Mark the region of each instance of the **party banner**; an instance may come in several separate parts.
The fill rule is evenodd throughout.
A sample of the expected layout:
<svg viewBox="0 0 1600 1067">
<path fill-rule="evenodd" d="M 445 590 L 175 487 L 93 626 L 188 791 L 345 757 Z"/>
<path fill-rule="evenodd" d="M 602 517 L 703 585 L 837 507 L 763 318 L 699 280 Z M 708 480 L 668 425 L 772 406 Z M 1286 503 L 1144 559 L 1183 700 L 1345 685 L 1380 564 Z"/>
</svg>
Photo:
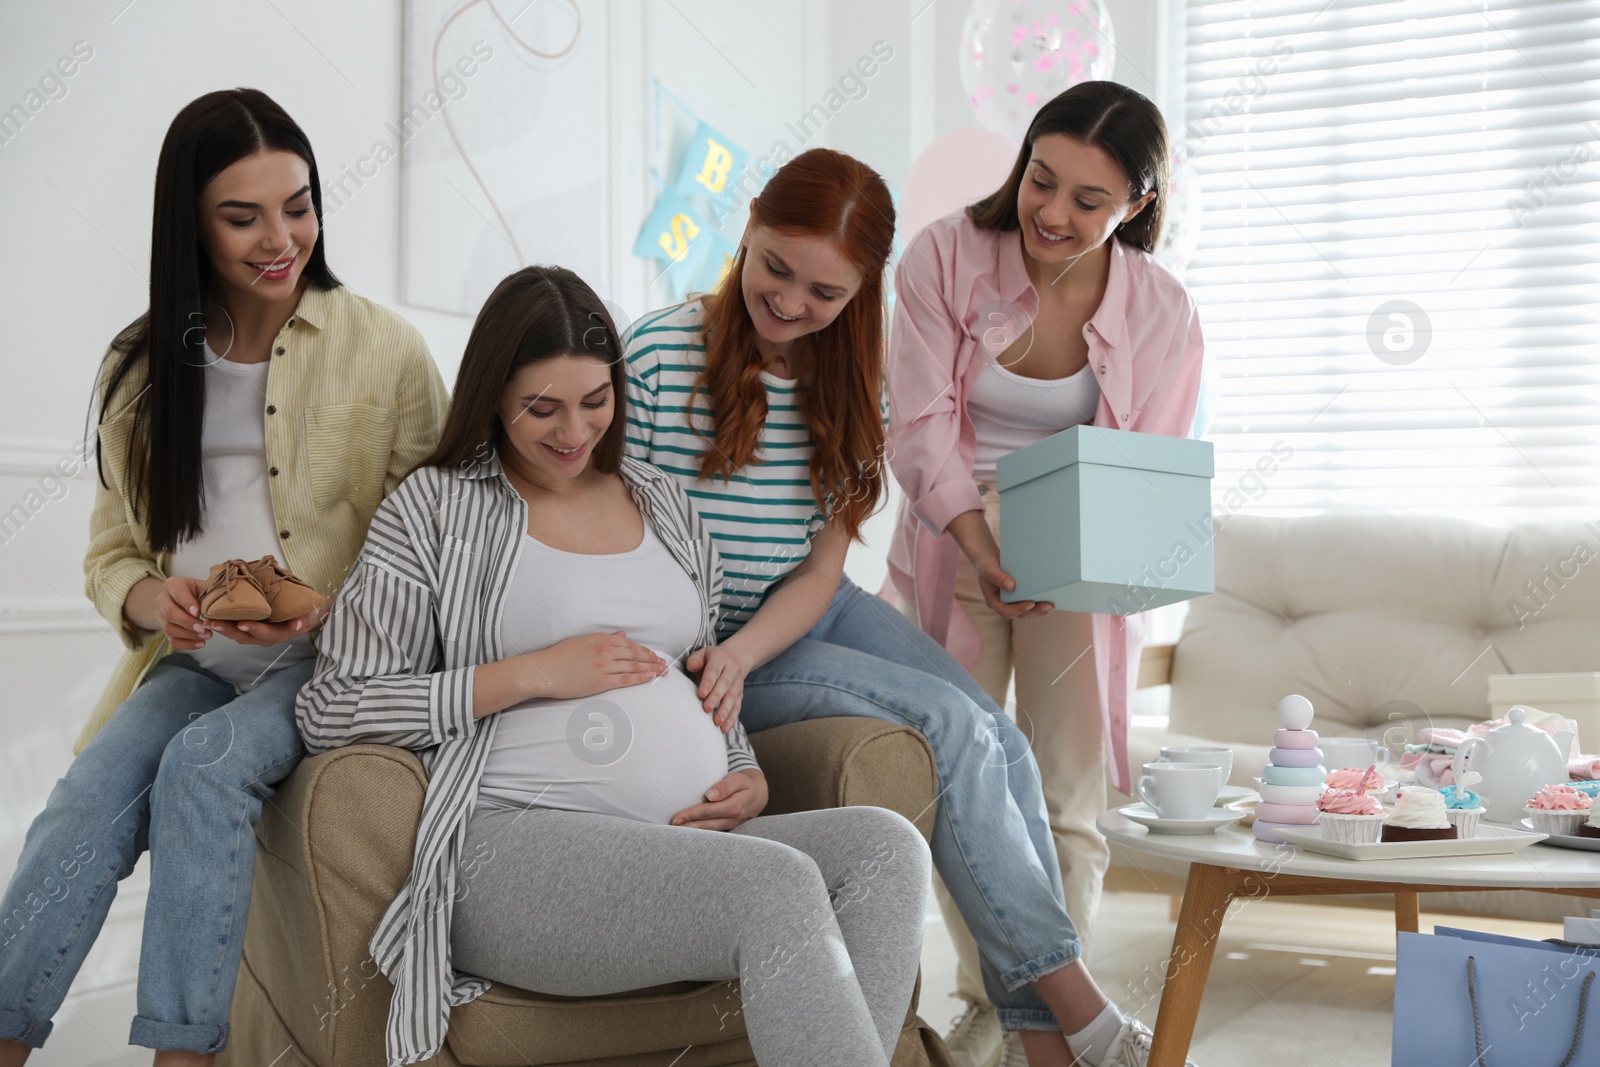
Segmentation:
<svg viewBox="0 0 1600 1067">
<path fill-rule="evenodd" d="M 690 293 L 715 291 L 738 253 L 738 246 L 717 231 L 718 214 L 710 209 L 712 202 L 728 201 L 747 165 L 748 153 L 689 111 L 687 107 L 657 82 L 657 141 L 661 136 L 659 110 L 661 97 L 666 96 L 695 122 L 694 132 L 686 147 L 673 184 L 669 187 L 657 174 L 657 180 L 664 188 L 636 243 L 633 254 L 665 264 L 651 282 L 664 284 L 670 299 L 682 300 Z"/>
<path fill-rule="evenodd" d="M 743 171 L 748 157 L 746 153 L 702 120 L 697 127 L 681 164 L 674 190 L 681 196 L 724 196 L 731 183 L 736 183 Z"/>
<path fill-rule="evenodd" d="M 665 190 L 641 231 L 634 250 L 636 256 L 682 265 L 700 250 L 697 244 L 713 233 L 703 221 L 698 210 L 672 191 Z"/>
</svg>

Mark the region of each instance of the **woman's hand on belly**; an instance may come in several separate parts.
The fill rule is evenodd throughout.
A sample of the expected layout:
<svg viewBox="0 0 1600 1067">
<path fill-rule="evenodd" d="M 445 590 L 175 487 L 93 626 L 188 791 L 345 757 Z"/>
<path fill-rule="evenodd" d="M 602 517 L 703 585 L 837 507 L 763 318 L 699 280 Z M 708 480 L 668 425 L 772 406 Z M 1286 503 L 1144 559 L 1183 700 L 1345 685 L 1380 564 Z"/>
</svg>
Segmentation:
<svg viewBox="0 0 1600 1067">
<path fill-rule="evenodd" d="M 713 715 L 713 720 L 719 729 L 726 733 L 736 721 L 742 706 L 742 695 L 745 678 L 751 668 L 733 647 L 737 639 L 737 635 L 726 644 L 702 647 L 691 654 L 685 664 L 685 671 L 691 675 L 698 675 L 697 695 L 705 711 Z"/>
<path fill-rule="evenodd" d="M 627 638 L 624 631 L 574 636 L 540 651 L 521 657 L 529 667 L 529 690 L 523 697 L 542 699 L 577 699 L 624 687 L 643 684 L 665 674 L 670 666 L 667 661 L 645 646 Z"/>
<path fill-rule="evenodd" d="M 733 771 L 704 794 L 708 802 L 684 809 L 673 816 L 671 825 L 721 831 L 730 830 L 760 814 L 768 801 L 768 790 L 764 775 L 758 770 Z"/>
</svg>

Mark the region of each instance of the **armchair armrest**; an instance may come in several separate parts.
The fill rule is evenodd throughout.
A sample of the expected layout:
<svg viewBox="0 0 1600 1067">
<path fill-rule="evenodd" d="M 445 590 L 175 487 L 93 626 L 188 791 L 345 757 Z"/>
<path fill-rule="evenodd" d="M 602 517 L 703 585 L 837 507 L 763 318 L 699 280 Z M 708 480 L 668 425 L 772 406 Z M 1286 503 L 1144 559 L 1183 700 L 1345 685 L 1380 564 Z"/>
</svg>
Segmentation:
<svg viewBox="0 0 1600 1067">
<path fill-rule="evenodd" d="M 315 1063 L 348 1063 L 374 1048 L 381 1050 L 392 988 L 369 956 L 366 942 L 408 874 L 427 781 L 419 759 L 410 751 L 383 745 L 355 745 L 305 759 L 270 799 L 255 832 L 259 846 L 253 900 L 246 931 L 245 967 L 272 1002 L 266 1009 Z"/>
<path fill-rule="evenodd" d="M 870 718 L 834 717 L 794 723 L 750 734 L 750 739 L 769 785 L 769 802 L 764 814 L 778 814 L 855 805 L 880 806 L 905 815 L 926 838 L 931 837 L 938 788 L 936 768 L 931 748 L 921 734 L 910 728 Z"/>
</svg>

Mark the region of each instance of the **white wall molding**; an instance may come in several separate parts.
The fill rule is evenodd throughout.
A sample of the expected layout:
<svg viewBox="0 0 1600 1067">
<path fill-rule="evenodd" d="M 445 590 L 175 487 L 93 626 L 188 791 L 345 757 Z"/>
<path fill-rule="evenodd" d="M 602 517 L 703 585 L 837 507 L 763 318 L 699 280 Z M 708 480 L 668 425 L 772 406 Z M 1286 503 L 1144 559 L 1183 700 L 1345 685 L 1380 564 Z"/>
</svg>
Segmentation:
<svg viewBox="0 0 1600 1067">
<path fill-rule="evenodd" d="M 70 439 L 62 441 L 39 438 L 26 439 L 14 438 L 0 438 L 0 476 L 37 477 L 44 474 L 62 459 L 76 460 L 77 442 Z"/>
<path fill-rule="evenodd" d="M 86 599 L 67 600 L 57 597 L 0 597 L 0 636 L 11 634 L 33 634 L 49 632 L 82 632 L 97 631 L 112 633 L 111 625 L 95 613 L 91 603 Z"/>
</svg>

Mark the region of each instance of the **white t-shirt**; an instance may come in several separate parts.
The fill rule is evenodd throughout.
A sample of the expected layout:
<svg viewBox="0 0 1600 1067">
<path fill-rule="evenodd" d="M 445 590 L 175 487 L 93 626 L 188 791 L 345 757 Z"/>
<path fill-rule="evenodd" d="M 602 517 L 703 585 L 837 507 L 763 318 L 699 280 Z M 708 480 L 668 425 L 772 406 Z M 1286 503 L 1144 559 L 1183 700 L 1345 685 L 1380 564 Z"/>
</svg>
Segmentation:
<svg viewBox="0 0 1600 1067">
<path fill-rule="evenodd" d="M 619 688 L 578 700 L 529 700 L 500 712 L 479 788 L 479 802 L 498 807 L 541 807 L 606 814 L 666 825 L 677 811 L 704 801 L 703 793 L 729 773 L 726 740 L 696 697 L 696 683 L 683 672 L 682 661 L 700 630 L 700 598 L 692 581 L 646 521 L 642 543 L 627 552 L 597 555 L 559 551 L 525 534 L 500 628 L 505 655 L 542 650 L 576 635 L 623 630 L 629 638 L 656 651 L 673 665 L 667 674 L 642 685 Z"/>
<path fill-rule="evenodd" d="M 201 534 L 179 545 L 170 560 L 170 574 L 207 580 L 212 566 L 234 558 L 250 561 L 271 553 L 283 562 L 272 505 L 265 445 L 265 403 L 269 361 L 246 365 L 220 358 L 207 346 L 204 372 L 206 396 L 201 446 L 204 504 Z M 232 683 L 240 693 L 251 690 L 268 674 L 314 656 L 309 634 L 270 648 L 241 644 L 215 633 L 201 649 L 188 653 L 203 667 Z"/>
<path fill-rule="evenodd" d="M 1073 426 L 1091 423 L 1099 400 L 1100 388 L 1089 364 L 1065 379 L 1035 379 L 1016 374 L 993 362 L 978 373 L 967 399 L 967 411 L 976 431 L 975 479 L 994 481 L 998 458 Z"/>
</svg>

